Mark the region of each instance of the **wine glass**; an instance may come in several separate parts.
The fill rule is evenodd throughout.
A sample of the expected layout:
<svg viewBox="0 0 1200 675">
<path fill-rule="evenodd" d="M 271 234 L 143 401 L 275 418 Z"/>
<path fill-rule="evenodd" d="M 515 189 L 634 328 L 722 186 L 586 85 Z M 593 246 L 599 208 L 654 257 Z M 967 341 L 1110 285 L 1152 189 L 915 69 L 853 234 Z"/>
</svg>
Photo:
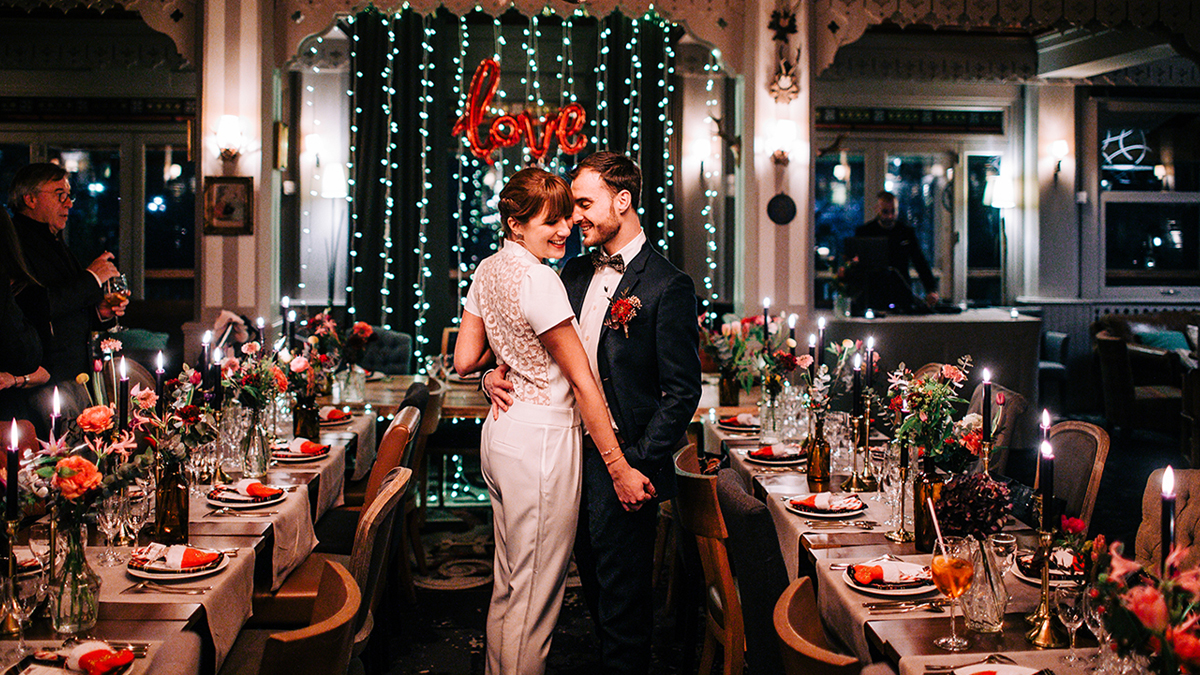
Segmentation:
<svg viewBox="0 0 1200 675">
<path fill-rule="evenodd" d="M 143 487 L 141 496 L 131 496 L 126 515 L 126 519 L 129 529 L 132 534 L 135 546 L 137 545 L 140 532 L 149 517 L 150 495 L 148 489 Z"/>
<path fill-rule="evenodd" d="M 961 537 L 944 537 L 943 542 L 943 552 L 933 557 L 931 565 L 931 575 L 937 589 L 951 599 L 951 635 L 939 638 L 934 641 L 935 645 L 945 650 L 953 652 L 965 651 L 971 643 L 966 638 L 958 636 L 956 629 L 955 613 L 960 597 L 972 584 L 974 573 L 974 568 L 969 556 L 967 540 Z"/>
<path fill-rule="evenodd" d="M 32 524 L 29 528 L 28 533 L 28 547 L 30 552 L 42 567 L 46 568 L 49 562 L 50 548 L 50 528 L 48 523 L 37 522 Z"/>
<path fill-rule="evenodd" d="M 113 547 L 113 539 L 120 529 L 123 519 L 122 500 L 116 495 L 112 495 L 101 501 L 100 507 L 96 512 L 96 524 L 98 528 L 105 536 L 105 550 L 99 558 L 99 565 L 107 567 L 117 566 L 123 562 L 121 555 Z"/>
<path fill-rule="evenodd" d="M 1067 629 L 1070 637 L 1070 649 L 1068 654 L 1060 659 L 1065 663 L 1074 664 L 1082 660 L 1076 655 L 1076 635 L 1077 631 L 1084 621 L 1084 588 L 1077 586 L 1062 586 L 1054 590 L 1054 605 L 1056 613 L 1060 620 Z"/>
<path fill-rule="evenodd" d="M 10 654 L 10 660 L 19 660 L 32 651 L 25 640 L 24 627 L 37 607 L 47 596 L 45 569 L 41 568 L 35 571 L 23 573 L 4 581 L 5 595 L 5 607 L 18 623 L 18 644 Z"/>
<path fill-rule="evenodd" d="M 1094 586 L 1090 586 L 1085 590 L 1084 603 L 1084 622 L 1091 633 L 1096 637 L 1099 644 L 1096 654 L 1092 658 L 1098 661 L 1096 668 L 1098 672 L 1108 672 L 1106 655 L 1113 653 L 1106 648 L 1108 640 L 1108 635 L 1104 623 L 1104 618 L 1106 611 L 1104 598 Z"/>
<path fill-rule="evenodd" d="M 122 274 L 118 274 L 106 280 L 102 286 L 104 294 L 104 301 L 109 308 L 115 308 L 130 298 L 131 292 L 126 275 Z M 119 317 L 114 317 L 114 325 L 109 332 L 118 332 L 122 329 L 119 323 Z"/>
</svg>

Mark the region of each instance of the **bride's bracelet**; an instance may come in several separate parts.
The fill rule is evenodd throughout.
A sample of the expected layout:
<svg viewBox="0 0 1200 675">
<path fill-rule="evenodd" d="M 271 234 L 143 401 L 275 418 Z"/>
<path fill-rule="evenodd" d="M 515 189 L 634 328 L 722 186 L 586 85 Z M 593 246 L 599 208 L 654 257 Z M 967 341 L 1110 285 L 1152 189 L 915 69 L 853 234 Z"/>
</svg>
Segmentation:
<svg viewBox="0 0 1200 675">
<path fill-rule="evenodd" d="M 614 448 L 602 453 L 602 457 L 604 458 L 604 462 L 606 466 L 610 466 L 624 457 L 623 453 L 618 454 L 614 457 L 609 457 L 614 451 L 620 448 Z"/>
</svg>

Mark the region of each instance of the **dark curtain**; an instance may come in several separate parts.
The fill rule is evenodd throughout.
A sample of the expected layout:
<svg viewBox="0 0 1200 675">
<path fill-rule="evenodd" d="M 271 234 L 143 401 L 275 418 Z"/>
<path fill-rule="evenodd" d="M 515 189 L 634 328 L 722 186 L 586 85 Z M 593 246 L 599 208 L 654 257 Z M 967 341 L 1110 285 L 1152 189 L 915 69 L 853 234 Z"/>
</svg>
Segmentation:
<svg viewBox="0 0 1200 675">
<path fill-rule="evenodd" d="M 437 352 L 443 327 L 451 325 L 458 312 L 456 282 L 452 277 L 450 249 L 458 224 L 454 221 L 456 190 L 453 180 L 457 142 L 451 135 L 457 103 L 452 94 L 455 72 L 452 61 L 459 53 L 457 18 L 444 10 L 428 18 L 407 10 L 388 17 L 371 8 L 342 26 L 352 40 L 351 75 L 354 152 L 351 248 L 358 253 L 351 260 L 353 283 L 349 299 L 358 319 L 414 334 L 414 353 Z M 623 80 L 633 77 L 629 46 L 633 31 L 631 19 L 614 14 L 602 21 L 612 29 L 607 98 L 611 117 L 609 138 L 566 161 L 569 166 L 598 148 L 630 153 L 640 162 L 643 173 L 642 221 L 651 244 L 658 245 L 664 221 L 664 193 L 668 198 L 666 128 L 659 114 L 672 115 L 672 107 L 659 108 L 668 78 L 658 64 L 667 64 L 664 41 L 668 35 L 677 40 L 680 30 L 662 22 L 641 22 L 638 52 L 644 65 L 640 94 L 634 98 L 641 110 L 640 151 L 634 152 L 627 134 L 630 106 L 623 101 L 632 94 Z M 416 253 L 420 243 L 421 148 L 428 142 L 429 180 L 425 250 L 428 273 L 423 298 L 418 298 L 414 286 L 424 266 Z M 428 141 L 421 133 L 421 43 L 425 26 L 433 29 L 430 78 L 432 100 L 428 105 Z M 599 34 L 582 26 L 592 19 L 576 19 L 575 61 L 597 52 L 596 44 L 579 45 L 578 36 Z M 579 88 L 594 88 L 593 68 L 581 63 L 575 74 Z M 389 81 L 383 72 L 393 49 L 391 93 L 385 91 Z M 528 20 L 512 12 L 504 17 L 505 26 Z M 418 304 L 427 303 L 423 325 L 418 325 Z M 677 219 L 672 244 L 678 244 L 683 225 Z M 507 104 L 520 100 L 521 92 L 509 89 Z M 390 189 L 383 181 L 387 164 L 392 164 Z M 381 253 L 390 252 L 393 262 L 387 270 Z M 465 71 L 468 82 L 476 63 L 467 62 Z M 393 200 L 391 218 L 386 217 L 388 194 Z M 385 103 L 393 106 L 390 128 Z M 510 160 L 520 152 L 515 148 L 505 151 Z M 474 33 L 490 44 L 489 32 Z M 594 120 L 597 108 L 585 105 Z M 391 238 L 391 249 L 384 248 L 386 237 Z"/>
</svg>

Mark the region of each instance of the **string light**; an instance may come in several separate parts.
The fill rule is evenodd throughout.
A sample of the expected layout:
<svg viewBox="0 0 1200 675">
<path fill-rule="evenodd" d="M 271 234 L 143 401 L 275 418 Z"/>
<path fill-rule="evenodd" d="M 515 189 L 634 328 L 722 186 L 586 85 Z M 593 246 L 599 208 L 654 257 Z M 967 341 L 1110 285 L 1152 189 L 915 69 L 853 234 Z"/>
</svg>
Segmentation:
<svg viewBox="0 0 1200 675">
<path fill-rule="evenodd" d="M 465 294 L 468 282 L 468 267 L 464 260 L 464 243 L 470 235 L 464 209 L 467 199 L 465 182 L 471 164 L 464 149 L 468 141 L 464 136 L 460 136 L 456 150 L 454 179 L 456 193 L 454 218 L 456 225 L 452 254 L 458 276 L 458 280 L 455 286 L 455 313 L 451 320 L 452 325 L 459 325 L 461 314 L 460 308 L 465 304 Z M 466 72 L 465 63 L 469 41 L 469 28 L 466 16 L 459 16 L 458 27 L 459 47 L 458 54 L 452 59 L 456 69 L 453 90 L 456 102 L 455 117 L 460 117 L 464 114 L 466 102 Z"/>
<path fill-rule="evenodd" d="M 703 282 L 704 290 L 702 305 L 706 319 L 713 320 L 717 318 L 712 310 L 712 304 L 717 298 L 714 282 L 714 276 L 716 268 L 716 227 L 713 216 L 715 200 L 718 195 L 713 179 L 717 174 L 710 170 L 705 171 L 701 162 L 702 185 L 704 192 L 705 204 L 701 211 L 705 236 L 705 266 Z M 712 112 L 717 109 L 717 101 L 714 95 L 715 74 L 718 69 L 715 53 L 710 53 L 710 57 L 703 67 L 706 73 L 706 123 L 712 123 Z"/>
<path fill-rule="evenodd" d="M 363 271 L 358 261 L 359 246 L 362 241 L 362 233 L 358 226 L 357 204 L 355 203 L 358 136 L 357 116 L 363 112 L 358 103 L 358 92 L 362 85 L 359 81 L 364 77 L 360 67 L 357 48 L 360 37 L 357 31 L 355 14 L 346 17 L 346 23 L 351 29 L 350 43 L 351 85 L 347 92 L 350 102 L 350 107 L 353 112 L 350 123 L 349 159 L 347 166 L 348 182 L 348 204 L 350 241 L 349 252 L 350 257 L 347 276 L 347 298 L 348 312 L 353 316 L 356 312 L 356 303 L 355 288 L 358 274 Z"/>
<path fill-rule="evenodd" d="M 423 347 L 431 341 L 424 331 L 430 304 L 426 295 L 426 281 L 431 275 L 429 263 L 431 257 L 427 250 L 429 221 L 428 213 L 429 191 L 433 188 L 428 158 L 432 151 L 430 135 L 430 123 L 429 108 L 433 101 L 433 82 L 431 73 L 435 68 L 432 58 L 433 49 L 432 42 L 437 35 L 429 15 L 422 15 L 422 41 L 421 45 L 422 59 L 420 67 L 421 97 L 420 126 L 418 130 L 421 137 L 420 166 L 420 196 L 417 203 L 419 215 L 418 245 L 415 252 L 420 262 L 417 280 L 414 284 L 416 318 L 414 322 L 414 356 L 418 362 L 422 361 Z"/>
<path fill-rule="evenodd" d="M 611 110 L 607 100 L 609 85 L 608 57 L 610 52 L 609 39 L 611 35 L 611 27 L 608 20 L 600 21 L 600 30 L 597 42 L 597 110 L 595 124 L 595 133 L 592 137 L 592 144 L 594 148 L 601 149 L 608 147 L 609 131 Z"/>
</svg>

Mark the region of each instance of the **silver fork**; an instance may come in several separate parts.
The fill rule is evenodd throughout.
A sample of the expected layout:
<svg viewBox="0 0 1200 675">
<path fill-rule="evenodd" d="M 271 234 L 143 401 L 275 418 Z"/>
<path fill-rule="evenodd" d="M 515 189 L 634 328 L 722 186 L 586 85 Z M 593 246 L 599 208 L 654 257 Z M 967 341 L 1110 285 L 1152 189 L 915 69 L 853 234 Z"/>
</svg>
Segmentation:
<svg viewBox="0 0 1200 675">
<path fill-rule="evenodd" d="M 130 586 L 121 592 L 123 594 L 146 591 L 146 590 L 171 594 L 196 595 L 200 595 L 212 589 L 208 586 L 203 587 L 185 588 L 175 587 L 163 585 L 153 581 L 148 580 L 144 580 Z"/>
<path fill-rule="evenodd" d="M 1014 660 L 1003 654 L 991 654 L 983 659 L 969 663 L 952 665 L 946 664 L 928 664 L 924 667 L 926 672 L 948 672 L 968 666 L 983 664 L 995 664 L 999 663 L 1010 664 L 1015 664 Z"/>
</svg>

